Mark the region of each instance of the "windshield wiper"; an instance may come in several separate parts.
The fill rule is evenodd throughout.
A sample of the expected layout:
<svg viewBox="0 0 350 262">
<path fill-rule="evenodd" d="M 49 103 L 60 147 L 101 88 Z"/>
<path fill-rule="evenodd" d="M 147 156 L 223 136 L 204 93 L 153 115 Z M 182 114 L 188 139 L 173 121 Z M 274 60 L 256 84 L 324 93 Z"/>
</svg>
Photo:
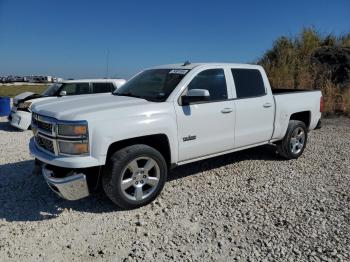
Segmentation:
<svg viewBox="0 0 350 262">
<path fill-rule="evenodd" d="M 114 95 L 121 96 L 134 97 L 136 98 L 147 99 L 145 98 L 144 97 L 135 95 L 129 92 L 127 93 L 113 93 Z"/>
</svg>

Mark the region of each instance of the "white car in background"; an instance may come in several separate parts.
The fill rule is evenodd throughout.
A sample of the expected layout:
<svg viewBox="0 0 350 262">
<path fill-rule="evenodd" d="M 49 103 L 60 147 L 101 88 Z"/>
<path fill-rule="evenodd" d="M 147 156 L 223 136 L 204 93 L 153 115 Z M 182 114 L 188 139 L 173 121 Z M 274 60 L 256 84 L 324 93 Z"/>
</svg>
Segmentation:
<svg viewBox="0 0 350 262">
<path fill-rule="evenodd" d="M 22 130 L 26 130 L 30 127 L 32 114 L 31 108 L 33 104 L 39 102 L 52 99 L 61 99 L 65 96 L 80 95 L 86 95 L 106 93 L 111 93 L 124 84 L 127 81 L 123 79 L 84 79 L 80 80 L 74 80 L 66 81 L 59 83 L 55 83 L 50 86 L 41 94 L 36 94 L 32 92 L 25 92 L 13 98 L 13 104 L 9 118 L 11 125 Z"/>
</svg>

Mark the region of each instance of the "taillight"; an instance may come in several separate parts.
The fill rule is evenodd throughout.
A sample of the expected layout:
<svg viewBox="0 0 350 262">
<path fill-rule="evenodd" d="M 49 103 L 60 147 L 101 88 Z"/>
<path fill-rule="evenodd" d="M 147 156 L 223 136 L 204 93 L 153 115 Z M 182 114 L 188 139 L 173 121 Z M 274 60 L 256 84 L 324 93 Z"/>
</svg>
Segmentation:
<svg viewBox="0 0 350 262">
<path fill-rule="evenodd" d="M 324 110 L 324 101 L 323 96 L 321 96 L 320 101 L 320 112 L 322 113 Z"/>
</svg>

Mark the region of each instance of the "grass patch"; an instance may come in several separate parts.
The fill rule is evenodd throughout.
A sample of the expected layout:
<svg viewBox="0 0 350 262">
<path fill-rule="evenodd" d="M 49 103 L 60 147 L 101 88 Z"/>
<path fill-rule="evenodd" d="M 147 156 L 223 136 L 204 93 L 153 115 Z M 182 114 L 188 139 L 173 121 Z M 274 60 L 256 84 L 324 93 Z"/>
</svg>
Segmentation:
<svg viewBox="0 0 350 262">
<path fill-rule="evenodd" d="M 39 94 L 43 93 L 43 91 L 49 86 L 47 85 L 1 85 L 0 88 L 0 97 L 6 97 L 4 96 L 14 97 L 19 94 L 27 91 Z"/>
</svg>

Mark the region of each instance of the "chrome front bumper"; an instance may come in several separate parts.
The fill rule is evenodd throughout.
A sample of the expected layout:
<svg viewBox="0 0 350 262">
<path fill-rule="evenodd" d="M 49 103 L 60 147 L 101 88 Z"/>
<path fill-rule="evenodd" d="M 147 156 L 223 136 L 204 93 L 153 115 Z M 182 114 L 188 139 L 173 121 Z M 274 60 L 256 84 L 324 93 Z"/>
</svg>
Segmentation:
<svg viewBox="0 0 350 262">
<path fill-rule="evenodd" d="M 86 177 L 86 175 L 81 173 L 71 172 L 71 175 L 61 178 L 54 177 L 54 172 L 48 169 L 45 164 L 42 167 L 42 173 L 49 187 L 58 195 L 63 198 L 67 200 L 76 200 L 84 198 L 89 196 L 89 192 Z"/>
</svg>

